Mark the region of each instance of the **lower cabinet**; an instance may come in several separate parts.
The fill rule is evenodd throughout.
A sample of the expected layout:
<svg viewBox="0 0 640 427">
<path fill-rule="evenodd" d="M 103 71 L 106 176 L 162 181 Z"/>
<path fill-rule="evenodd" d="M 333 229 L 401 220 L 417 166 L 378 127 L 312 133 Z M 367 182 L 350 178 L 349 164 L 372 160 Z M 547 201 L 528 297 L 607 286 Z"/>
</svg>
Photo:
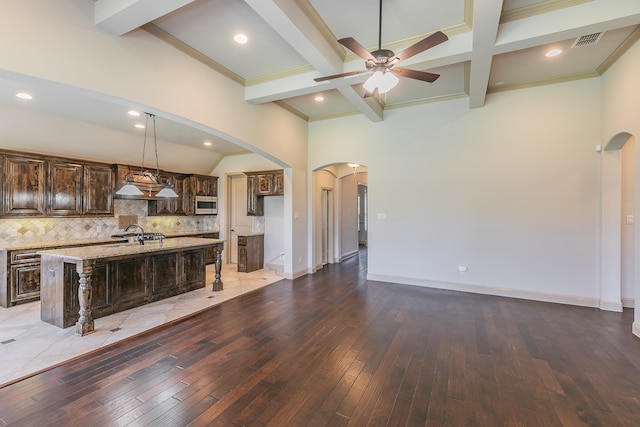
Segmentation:
<svg viewBox="0 0 640 427">
<path fill-rule="evenodd" d="M 201 248 L 176 252 L 135 256 L 95 264 L 91 277 L 92 298 L 91 303 L 92 317 L 95 319 L 203 287 L 205 286 L 205 250 Z M 79 279 L 75 264 L 64 263 L 64 314 L 62 319 L 54 316 L 44 320 L 57 326 L 66 328 L 75 324 L 79 316 L 78 283 Z M 48 304 L 43 300 L 43 307 Z"/>
<path fill-rule="evenodd" d="M 11 302 L 14 304 L 22 302 L 26 302 L 36 300 L 39 298 L 40 288 L 40 262 L 36 263 L 32 263 L 16 265 L 11 265 Z"/>
<path fill-rule="evenodd" d="M 238 236 L 238 251 L 237 272 L 250 272 L 264 268 L 264 237 L 263 233 L 258 235 L 254 235 Z"/>
</svg>

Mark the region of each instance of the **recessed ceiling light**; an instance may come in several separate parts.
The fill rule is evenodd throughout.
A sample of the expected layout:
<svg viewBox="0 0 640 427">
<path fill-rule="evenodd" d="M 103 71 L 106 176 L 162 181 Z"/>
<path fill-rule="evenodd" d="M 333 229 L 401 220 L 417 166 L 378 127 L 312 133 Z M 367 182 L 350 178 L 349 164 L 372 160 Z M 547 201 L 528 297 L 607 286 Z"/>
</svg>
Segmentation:
<svg viewBox="0 0 640 427">
<path fill-rule="evenodd" d="M 245 44 L 248 42 L 248 38 L 246 35 L 239 33 L 234 36 L 234 41 L 235 41 L 240 44 Z"/>
<path fill-rule="evenodd" d="M 547 57 L 554 57 L 561 54 L 564 51 L 561 49 L 553 49 L 549 51 L 544 55 Z"/>
<path fill-rule="evenodd" d="M 32 96 L 30 94 L 22 92 L 18 93 L 15 96 L 21 99 L 27 100 L 31 100 L 32 98 Z"/>
<path fill-rule="evenodd" d="M 324 97 L 322 95 L 318 95 L 314 97 L 314 99 L 316 102 L 320 102 L 324 101 Z"/>
<path fill-rule="evenodd" d="M 139 129 L 144 129 L 145 127 L 145 125 L 143 124 L 138 123 L 133 126 Z"/>
<path fill-rule="evenodd" d="M 204 144 L 203 145 L 208 147 L 213 145 L 212 144 L 210 141 L 206 141 L 202 143 Z"/>
<path fill-rule="evenodd" d="M 133 110 L 129 110 L 127 114 L 131 116 L 137 117 L 140 116 L 140 112 Z"/>
</svg>

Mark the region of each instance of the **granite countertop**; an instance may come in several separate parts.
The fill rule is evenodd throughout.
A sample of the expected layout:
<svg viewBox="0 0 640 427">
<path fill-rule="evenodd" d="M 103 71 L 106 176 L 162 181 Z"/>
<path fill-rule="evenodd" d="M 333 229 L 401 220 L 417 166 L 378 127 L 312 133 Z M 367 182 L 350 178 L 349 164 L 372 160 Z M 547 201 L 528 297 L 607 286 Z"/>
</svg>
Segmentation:
<svg viewBox="0 0 640 427">
<path fill-rule="evenodd" d="M 113 243 L 126 242 L 126 238 L 115 238 L 104 236 L 106 237 L 100 237 L 88 239 L 62 240 L 43 240 L 27 242 L 22 242 L 10 243 L 0 242 L 0 250 L 18 250 L 41 249 L 80 246 L 97 245 Z M 176 232 L 164 233 L 167 238 L 182 237 L 196 236 L 204 234 L 208 234 L 217 233 L 217 231 L 195 231 L 191 232 Z"/>
<path fill-rule="evenodd" d="M 193 237 L 178 237 L 164 239 L 161 246 L 160 240 L 148 241 L 143 245 L 136 243 L 130 243 L 122 242 L 111 244 L 103 244 L 92 246 L 73 247 L 58 249 L 38 251 L 39 255 L 48 255 L 65 258 L 78 260 L 97 259 L 117 257 L 147 253 L 207 246 L 225 242 L 225 240 Z"/>
</svg>

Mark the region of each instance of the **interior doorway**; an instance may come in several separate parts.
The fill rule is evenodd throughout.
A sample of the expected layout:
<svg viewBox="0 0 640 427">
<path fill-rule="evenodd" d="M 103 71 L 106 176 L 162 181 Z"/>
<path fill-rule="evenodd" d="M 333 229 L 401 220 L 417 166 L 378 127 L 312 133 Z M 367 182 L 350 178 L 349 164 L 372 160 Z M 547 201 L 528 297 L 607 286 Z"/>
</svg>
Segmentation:
<svg viewBox="0 0 640 427">
<path fill-rule="evenodd" d="M 322 265 L 326 265 L 328 263 L 334 263 L 334 230 L 333 207 L 333 190 L 324 188 L 323 187 L 321 197 L 321 211 L 322 233 Z"/>
<path fill-rule="evenodd" d="M 359 245 L 367 246 L 368 242 L 368 225 L 367 220 L 368 216 L 367 189 L 367 185 L 358 181 L 358 194 L 357 198 L 358 220 L 358 241 Z"/>
<path fill-rule="evenodd" d="M 247 215 L 247 182 L 246 175 L 242 174 L 228 176 L 228 191 L 229 199 L 228 226 L 227 232 L 229 249 L 227 262 L 233 264 L 237 264 L 237 243 L 239 234 L 248 234 L 250 230 L 250 219 Z"/>
</svg>

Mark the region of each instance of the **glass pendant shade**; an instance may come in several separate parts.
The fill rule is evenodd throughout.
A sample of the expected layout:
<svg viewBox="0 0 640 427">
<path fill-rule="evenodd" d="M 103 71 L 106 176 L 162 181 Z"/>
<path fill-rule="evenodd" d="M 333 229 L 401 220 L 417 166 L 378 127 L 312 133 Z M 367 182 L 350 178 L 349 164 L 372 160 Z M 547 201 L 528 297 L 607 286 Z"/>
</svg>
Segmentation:
<svg viewBox="0 0 640 427">
<path fill-rule="evenodd" d="M 138 187 L 133 184 L 129 183 L 127 184 L 126 184 L 115 193 L 119 195 L 130 196 L 139 196 L 144 194 Z"/>
<path fill-rule="evenodd" d="M 171 188 L 169 187 L 165 187 L 159 191 L 156 195 L 158 197 L 172 198 L 176 198 L 180 196 Z"/>
</svg>

